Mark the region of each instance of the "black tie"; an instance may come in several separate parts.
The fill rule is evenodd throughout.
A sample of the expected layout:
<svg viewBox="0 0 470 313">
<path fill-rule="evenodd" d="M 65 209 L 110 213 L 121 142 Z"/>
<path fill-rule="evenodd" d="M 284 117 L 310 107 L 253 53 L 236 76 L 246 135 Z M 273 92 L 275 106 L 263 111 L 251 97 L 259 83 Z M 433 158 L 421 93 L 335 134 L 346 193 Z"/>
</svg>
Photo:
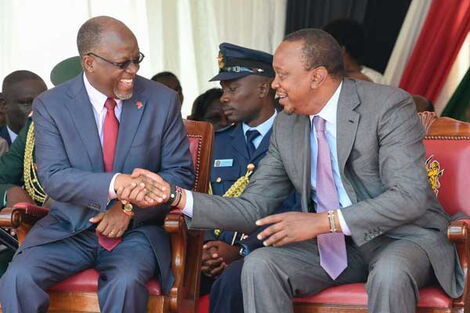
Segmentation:
<svg viewBox="0 0 470 313">
<path fill-rule="evenodd" d="M 254 139 L 261 135 L 258 130 L 248 130 L 246 133 L 248 149 L 249 156 L 250 160 L 253 156 L 256 149 L 253 143 Z"/>
</svg>

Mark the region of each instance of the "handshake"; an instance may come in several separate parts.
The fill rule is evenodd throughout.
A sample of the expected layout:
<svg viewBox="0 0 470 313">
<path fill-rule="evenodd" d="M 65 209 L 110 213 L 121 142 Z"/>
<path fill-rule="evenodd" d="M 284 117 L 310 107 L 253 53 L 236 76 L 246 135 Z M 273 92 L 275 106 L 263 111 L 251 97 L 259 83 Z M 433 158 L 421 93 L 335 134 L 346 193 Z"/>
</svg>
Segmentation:
<svg viewBox="0 0 470 313">
<path fill-rule="evenodd" d="M 120 174 L 115 178 L 114 187 L 117 197 L 124 205 L 130 203 L 138 206 L 142 208 L 146 208 L 165 203 L 175 206 L 182 205 L 183 191 L 177 187 L 177 189 L 164 180 L 159 175 L 144 169 L 136 168 L 131 175 L 125 174 Z"/>
</svg>

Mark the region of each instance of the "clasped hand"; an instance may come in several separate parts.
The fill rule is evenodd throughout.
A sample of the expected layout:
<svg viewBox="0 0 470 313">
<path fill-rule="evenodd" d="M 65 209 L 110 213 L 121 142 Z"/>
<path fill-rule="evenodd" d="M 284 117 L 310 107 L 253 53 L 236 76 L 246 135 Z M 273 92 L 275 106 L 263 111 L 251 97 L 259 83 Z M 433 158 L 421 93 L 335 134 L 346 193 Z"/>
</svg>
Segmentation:
<svg viewBox="0 0 470 313">
<path fill-rule="evenodd" d="M 125 181 L 121 181 L 117 182 L 121 174 L 116 179 L 115 187 L 118 199 L 125 202 L 129 202 L 143 208 L 145 208 L 168 202 L 170 192 L 170 185 L 159 176 L 159 175 L 147 170 L 136 168 L 131 175 L 125 175 L 129 177 L 124 177 Z"/>
<path fill-rule="evenodd" d="M 122 236 L 128 227 L 131 217 L 122 210 L 123 203 L 127 201 L 140 207 L 145 208 L 166 202 L 169 194 L 169 185 L 159 176 L 149 171 L 137 169 L 131 175 L 123 174 L 119 174 L 115 180 L 114 185 L 119 201 L 117 201 L 106 211 L 98 214 L 89 220 L 97 225 L 96 230 L 103 235 L 112 238 L 118 238 Z"/>
<path fill-rule="evenodd" d="M 202 264 L 201 269 L 204 274 L 210 277 L 216 277 L 220 275 L 226 267 L 236 259 L 240 258 L 239 252 L 239 247 L 230 245 L 222 241 L 208 241 L 203 247 Z"/>
</svg>

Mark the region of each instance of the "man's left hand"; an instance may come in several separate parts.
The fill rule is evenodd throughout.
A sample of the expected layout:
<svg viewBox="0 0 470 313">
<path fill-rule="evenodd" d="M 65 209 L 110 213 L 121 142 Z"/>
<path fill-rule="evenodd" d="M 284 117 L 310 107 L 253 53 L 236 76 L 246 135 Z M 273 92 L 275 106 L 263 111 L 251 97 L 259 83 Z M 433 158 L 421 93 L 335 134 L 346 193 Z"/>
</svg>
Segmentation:
<svg viewBox="0 0 470 313">
<path fill-rule="evenodd" d="M 124 233 L 127 230 L 131 217 L 124 213 L 122 209 L 122 204 L 120 201 L 116 201 L 116 203 L 105 212 L 102 212 L 89 220 L 93 223 L 98 223 L 96 230 L 103 235 L 110 238 L 120 238 Z"/>
<path fill-rule="evenodd" d="M 320 234 L 329 232 L 329 225 L 327 213 L 286 212 L 286 213 L 271 215 L 261 219 L 255 223 L 259 226 L 273 224 L 258 234 L 257 238 L 260 240 L 264 240 L 263 244 L 266 246 L 281 246 L 292 243 L 313 239 Z"/>
</svg>

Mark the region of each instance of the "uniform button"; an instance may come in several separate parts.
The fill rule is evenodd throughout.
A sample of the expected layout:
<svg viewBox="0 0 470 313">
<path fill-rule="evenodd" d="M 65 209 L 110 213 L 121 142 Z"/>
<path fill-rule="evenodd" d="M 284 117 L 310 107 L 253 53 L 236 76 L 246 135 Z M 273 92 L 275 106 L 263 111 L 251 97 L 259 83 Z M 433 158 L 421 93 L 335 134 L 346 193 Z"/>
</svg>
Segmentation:
<svg viewBox="0 0 470 313">
<path fill-rule="evenodd" d="M 216 182 L 219 183 L 222 181 L 221 177 L 217 177 Z"/>
</svg>

